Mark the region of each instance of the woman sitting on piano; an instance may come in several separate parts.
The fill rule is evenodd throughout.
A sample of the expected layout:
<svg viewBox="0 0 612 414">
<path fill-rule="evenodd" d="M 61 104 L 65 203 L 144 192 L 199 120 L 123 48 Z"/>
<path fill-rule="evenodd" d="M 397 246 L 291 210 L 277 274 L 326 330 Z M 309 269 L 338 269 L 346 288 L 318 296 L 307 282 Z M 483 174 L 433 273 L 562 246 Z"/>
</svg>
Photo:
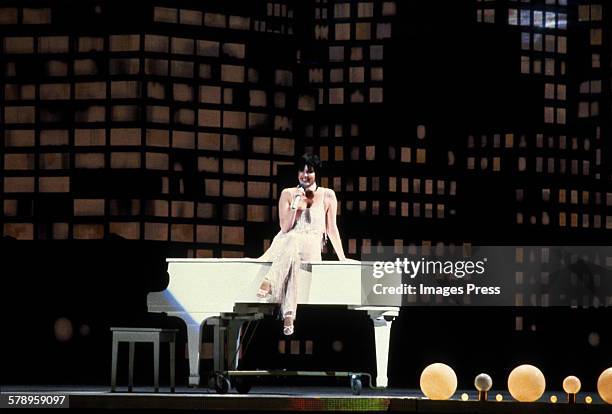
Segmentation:
<svg viewBox="0 0 612 414">
<path fill-rule="evenodd" d="M 345 257 L 339 232 L 336 222 L 337 202 L 334 190 L 318 186 L 316 182 L 316 172 L 322 165 L 317 155 L 306 154 L 297 161 L 296 166 L 298 183 L 297 187 L 282 189 L 278 206 L 280 225 L 280 231 L 274 238 L 270 246 L 260 259 L 273 262 L 270 270 L 264 278 L 257 294 L 258 297 L 281 303 L 281 313 L 284 320 L 284 335 L 291 335 L 294 330 L 293 323 L 296 317 L 297 299 L 297 274 L 302 261 L 321 261 L 321 249 L 329 239 L 340 261 L 350 260 Z"/>
</svg>

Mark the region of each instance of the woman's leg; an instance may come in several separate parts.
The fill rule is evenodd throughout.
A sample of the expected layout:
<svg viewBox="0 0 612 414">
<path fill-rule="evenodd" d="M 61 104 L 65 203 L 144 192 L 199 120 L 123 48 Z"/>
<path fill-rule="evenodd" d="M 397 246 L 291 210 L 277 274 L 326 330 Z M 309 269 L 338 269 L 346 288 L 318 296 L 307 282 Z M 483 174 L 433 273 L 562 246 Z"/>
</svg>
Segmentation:
<svg viewBox="0 0 612 414">
<path fill-rule="evenodd" d="M 293 323 L 296 317 L 298 290 L 298 282 L 297 278 L 301 263 L 300 250 L 300 240 L 299 235 L 294 235 L 287 247 L 286 256 L 289 260 L 286 273 L 284 294 L 282 298 L 281 311 L 283 318 L 283 331 L 285 335 L 290 335 L 294 332 Z"/>
<path fill-rule="evenodd" d="M 277 286 L 280 281 L 278 276 L 282 270 L 281 268 L 285 266 L 282 262 L 282 254 L 284 249 L 283 245 L 288 241 L 287 235 L 281 232 L 279 232 L 274 238 L 270 246 L 263 255 L 259 257 L 259 260 L 268 261 L 272 262 L 272 266 L 268 272 L 263 278 L 256 295 L 261 298 L 266 297 L 272 293 L 273 286 Z"/>
<path fill-rule="evenodd" d="M 284 320 L 284 332 L 287 336 L 293 333 L 293 322 L 295 319 L 297 304 L 297 272 L 300 266 L 300 244 L 301 240 L 298 234 L 291 232 L 279 233 L 274 239 L 270 247 L 262 257 L 272 262 L 270 269 L 261 282 L 257 296 L 262 297 L 266 297 L 269 293 L 271 296 L 271 302 L 276 302 L 281 303 L 281 314 Z"/>
<path fill-rule="evenodd" d="M 264 256 L 271 262 L 271 266 L 261 283 L 259 289 L 258 296 L 264 296 L 271 294 L 273 302 L 284 303 L 286 300 L 286 293 L 289 286 L 294 287 L 289 281 L 294 271 L 296 261 L 299 262 L 299 257 L 297 245 L 297 239 L 293 233 L 285 233 L 281 236 L 277 236 Z"/>
<path fill-rule="evenodd" d="M 294 249 L 291 255 L 294 259 L 288 275 L 286 291 L 282 306 L 282 313 L 284 321 L 284 331 L 285 335 L 291 335 L 293 332 L 293 323 L 296 317 L 298 293 L 298 285 L 297 280 L 298 274 L 302 261 L 321 261 L 320 242 L 318 239 L 314 239 L 310 237 L 303 237 L 299 240 L 296 236 L 296 241 L 294 245 Z"/>
<path fill-rule="evenodd" d="M 297 303 L 297 273 L 301 263 L 298 257 L 298 261 L 294 261 L 289 271 L 285 293 L 281 307 L 281 313 L 282 311 L 284 329 L 283 330 L 285 335 L 291 335 L 293 332 L 293 323 L 296 317 Z"/>
</svg>

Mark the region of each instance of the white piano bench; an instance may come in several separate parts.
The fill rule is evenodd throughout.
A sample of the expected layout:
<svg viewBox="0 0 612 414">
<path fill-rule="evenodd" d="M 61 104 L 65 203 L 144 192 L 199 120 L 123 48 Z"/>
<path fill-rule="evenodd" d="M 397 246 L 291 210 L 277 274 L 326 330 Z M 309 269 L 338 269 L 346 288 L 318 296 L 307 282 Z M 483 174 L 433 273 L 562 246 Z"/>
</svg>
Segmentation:
<svg viewBox="0 0 612 414">
<path fill-rule="evenodd" d="M 116 388 L 116 381 L 118 358 L 118 346 L 120 342 L 125 342 L 129 343 L 129 369 L 128 392 L 132 392 L 133 386 L 134 358 L 136 342 L 145 343 L 152 343 L 154 350 L 154 380 L 155 392 L 159 392 L 159 371 L 160 349 L 160 343 L 165 342 L 169 343 L 170 369 L 170 386 L 171 392 L 175 393 L 175 357 L 176 335 L 178 330 L 172 329 L 111 327 L 112 337 L 112 356 L 111 379 L 111 392 L 115 392 Z"/>
</svg>

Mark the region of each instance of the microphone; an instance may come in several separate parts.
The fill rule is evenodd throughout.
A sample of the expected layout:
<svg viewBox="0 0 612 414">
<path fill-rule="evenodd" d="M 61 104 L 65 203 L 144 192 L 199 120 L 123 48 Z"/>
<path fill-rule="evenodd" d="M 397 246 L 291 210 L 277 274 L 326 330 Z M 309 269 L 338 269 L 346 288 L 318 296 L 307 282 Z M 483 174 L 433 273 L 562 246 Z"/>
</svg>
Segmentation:
<svg viewBox="0 0 612 414">
<path fill-rule="evenodd" d="M 299 190 L 298 191 L 295 196 L 293 201 L 291 204 L 291 210 L 296 210 L 298 206 L 298 204 L 301 198 L 301 194 Z M 299 185 L 296 187 L 299 189 L 302 187 Z"/>
</svg>

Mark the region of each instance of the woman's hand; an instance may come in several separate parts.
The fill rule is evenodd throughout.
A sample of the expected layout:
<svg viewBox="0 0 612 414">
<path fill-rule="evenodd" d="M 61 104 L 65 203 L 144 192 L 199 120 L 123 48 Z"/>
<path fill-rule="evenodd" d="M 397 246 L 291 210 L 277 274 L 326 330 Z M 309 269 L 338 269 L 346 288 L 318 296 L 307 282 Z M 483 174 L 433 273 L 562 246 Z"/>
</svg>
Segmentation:
<svg viewBox="0 0 612 414">
<path fill-rule="evenodd" d="M 302 195 L 289 188 L 285 188 L 281 193 L 278 207 L 280 227 L 282 232 L 285 233 L 289 231 L 293 226 L 297 215 L 297 211 L 301 202 Z"/>
<path fill-rule="evenodd" d="M 296 198 L 299 194 L 299 199 L 296 204 L 298 210 L 302 210 L 306 209 L 308 204 L 311 201 L 307 198 L 305 190 L 300 186 L 297 190 L 297 192 L 295 195 Z"/>
</svg>

